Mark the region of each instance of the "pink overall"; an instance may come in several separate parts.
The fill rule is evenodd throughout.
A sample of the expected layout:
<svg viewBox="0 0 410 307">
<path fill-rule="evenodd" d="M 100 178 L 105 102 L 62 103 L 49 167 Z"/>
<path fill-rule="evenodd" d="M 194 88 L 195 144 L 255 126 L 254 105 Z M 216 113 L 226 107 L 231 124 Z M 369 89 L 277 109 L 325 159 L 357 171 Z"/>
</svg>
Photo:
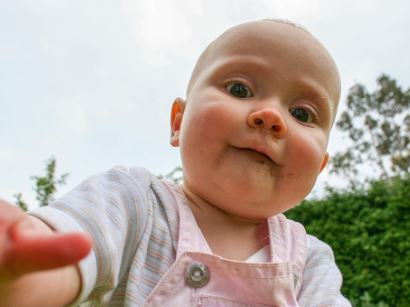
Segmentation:
<svg viewBox="0 0 410 307">
<path fill-rule="evenodd" d="M 251 263 L 229 260 L 213 255 L 198 226 L 188 204 L 178 201 L 179 219 L 179 236 L 176 260 L 168 271 L 162 278 L 147 299 L 145 306 L 169 306 L 173 307 L 186 306 L 284 306 L 288 307 L 299 306 L 296 298 L 301 286 L 301 279 L 306 258 L 306 234 L 304 228 L 299 224 L 288 220 L 281 214 L 268 219 L 268 224 L 270 240 L 270 263 Z"/>
</svg>

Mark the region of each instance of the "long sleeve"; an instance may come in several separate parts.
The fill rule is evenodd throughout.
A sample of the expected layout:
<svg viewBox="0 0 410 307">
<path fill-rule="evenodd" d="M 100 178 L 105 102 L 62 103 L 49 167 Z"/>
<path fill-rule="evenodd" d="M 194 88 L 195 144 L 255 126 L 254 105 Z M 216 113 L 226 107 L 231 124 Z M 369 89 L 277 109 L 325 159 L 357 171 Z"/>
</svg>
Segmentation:
<svg viewBox="0 0 410 307">
<path fill-rule="evenodd" d="M 130 170 L 122 167 L 116 167 L 105 173 L 91 177 L 86 180 L 66 195 L 47 206 L 30 212 L 34 216 L 41 219 L 59 232 L 81 231 L 91 233 L 94 243 L 92 252 L 83 260 L 79 264 L 82 281 L 82 289 L 77 302 L 83 301 L 92 298 L 97 301 L 101 300 L 115 288 L 126 273 L 132 262 L 147 221 L 148 216 L 152 210 L 148 207 L 151 202 L 147 200 L 147 187 L 150 183 L 150 175 L 142 171 L 138 174 L 130 174 Z"/>
<path fill-rule="evenodd" d="M 308 235 L 308 250 L 305 269 L 303 276 L 302 286 L 298 296 L 298 301 L 301 307 L 351 307 L 350 302 L 341 294 L 342 276 L 335 262 L 333 253 L 330 247 L 325 243 L 310 235 Z"/>
</svg>

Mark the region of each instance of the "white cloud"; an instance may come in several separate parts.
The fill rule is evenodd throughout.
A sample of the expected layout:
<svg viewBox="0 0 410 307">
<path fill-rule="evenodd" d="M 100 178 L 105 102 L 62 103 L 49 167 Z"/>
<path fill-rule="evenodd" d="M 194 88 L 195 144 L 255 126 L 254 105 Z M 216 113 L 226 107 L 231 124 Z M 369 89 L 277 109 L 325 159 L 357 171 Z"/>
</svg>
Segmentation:
<svg viewBox="0 0 410 307">
<path fill-rule="evenodd" d="M 65 100 L 55 103 L 55 116 L 57 116 L 59 124 L 66 133 L 70 133 L 81 134 L 85 133 L 88 127 L 87 116 L 86 111 L 84 107 L 84 99 L 78 99 Z"/>
<path fill-rule="evenodd" d="M 9 162 L 16 161 L 18 157 L 17 156 L 17 152 L 14 148 L 8 147 L 4 147 L 6 148 L 0 148 L 0 162 Z"/>
<path fill-rule="evenodd" d="M 200 0 L 184 1 L 167 1 L 163 0 L 143 1 L 135 1 L 129 0 L 124 2 L 124 9 L 128 13 L 129 21 L 132 25 L 134 29 L 134 33 L 139 46 L 143 47 L 142 54 L 146 62 L 152 65 L 162 65 L 166 62 L 168 53 L 172 50 L 178 50 L 179 55 L 187 55 L 192 51 L 186 48 L 186 42 L 192 39 L 192 28 L 188 20 L 188 15 L 193 15 L 200 16 L 201 4 Z M 186 14 L 188 10 L 190 14 Z"/>
<path fill-rule="evenodd" d="M 289 0 L 285 1 L 277 0 L 264 0 L 264 5 L 270 8 L 273 13 L 275 18 L 289 19 L 297 23 L 320 15 L 321 7 L 321 0 L 312 0 L 308 1 L 300 0 Z"/>
</svg>

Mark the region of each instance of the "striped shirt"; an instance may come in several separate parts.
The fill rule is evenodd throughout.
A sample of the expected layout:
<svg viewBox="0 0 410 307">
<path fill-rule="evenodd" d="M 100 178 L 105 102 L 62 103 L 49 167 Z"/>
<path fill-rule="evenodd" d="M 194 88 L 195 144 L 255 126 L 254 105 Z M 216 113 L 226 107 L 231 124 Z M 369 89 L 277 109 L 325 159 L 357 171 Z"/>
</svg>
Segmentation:
<svg viewBox="0 0 410 307">
<path fill-rule="evenodd" d="M 91 233 L 94 243 L 93 250 L 79 265 L 82 283 L 82 288 L 75 304 L 83 306 L 141 306 L 162 277 L 168 270 L 175 260 L 178 240 L 178 228 L 179 222 L 175 194 L 175 187 L 170 183 L 160 180 L 144 169 L 116 167 L 107 172 L 87 179 L 66 195 L 47 206 L 29 213 L 41 219 L 59 232 L 81 231 Z M 340 293 L 342 278 L 340 272 L 336 266 L 331 248 L 316 238 L 308 235 L 308 249 L 301 289 L 298 295 L 299 306 L 352 306 Z"/>
</svg>

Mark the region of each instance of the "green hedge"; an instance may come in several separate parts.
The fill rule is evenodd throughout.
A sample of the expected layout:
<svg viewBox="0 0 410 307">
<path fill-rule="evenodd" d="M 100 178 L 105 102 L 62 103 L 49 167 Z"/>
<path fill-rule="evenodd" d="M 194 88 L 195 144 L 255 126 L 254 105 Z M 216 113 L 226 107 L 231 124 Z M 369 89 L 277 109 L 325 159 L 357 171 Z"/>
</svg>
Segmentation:
<svg viewBox="0 0 410 307">
<path fill-rule="evenodd" d="M 307 232 L 328 243 L 333 249 L 337 263 L 344 277 L 344 284 L 341 292 L 352 301 L 354 306 L 410 306 L 410 181 L 410 177 L 373 182 L 366 190 L 359 191 L 353 188 L 347 191 L 329 191 L 328 196 L 321 200 L 305 201 L 299 206 L 287 212 L 287 217 L 300 222 L 305 225 Z"/>
</svg>

